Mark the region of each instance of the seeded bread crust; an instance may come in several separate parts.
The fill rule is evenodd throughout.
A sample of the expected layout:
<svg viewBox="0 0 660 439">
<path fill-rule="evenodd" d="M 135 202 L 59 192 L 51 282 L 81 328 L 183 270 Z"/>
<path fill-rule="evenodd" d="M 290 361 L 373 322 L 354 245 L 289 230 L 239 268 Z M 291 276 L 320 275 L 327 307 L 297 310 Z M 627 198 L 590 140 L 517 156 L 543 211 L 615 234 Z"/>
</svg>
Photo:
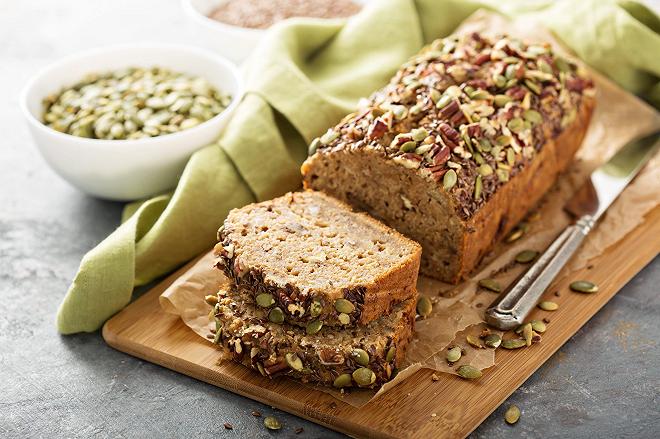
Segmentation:
<svg viewBox="0 0 660 439">
<path fill-rule="evenodd" d="M 594 106 L 593 83 L 573 64 L 555 55 L 548 45 L 529 45 L 506 37 L 494 38 L 478 34 L 437 41 L 406 63 L 388 85 L 374 94 L 364 109 L 348 116 L 310 146 L 310 156 L 302 166 L 305 188 L 323 191 L 365 211 L 420 243 L 423 249 L 420 273 L 456 284 L 467 276 L 498 240 L 509 232 L 540 199 L 570 162 L 586 133 Z"/>
<path fill-rule="evenodd" d="M 287 322 L 302 326 L 320 322 L 325 326 L 343 326 L 364 325 L 390 312 L 393 306 L 416 295 L 416 284 L 422 250 L 418 244 L 363 213 L 354 212 L 344 203 L 319 192 L 306 191 L 297 193 L 290 193 L 276 199 L 232 210 L 218 233 L 219 243 L 215 246 L 216 267 L 224 272 L 244 295 L 269 300 L 261 303 L 267 310 L 280 309 Z M 328 276 L 322 274 L 325 265 L 337 265 L 337 259 L 326 258 L 325 253 L 333 252 L 313 241 L 319 230 L 352 243 L 342 250 L 340 262 L 358 267 L 362 260 L 371 265 L 356 272 L 362 277 L 358 280 L 348 279 L 351 273 Z M 289 234 L 306 237 L 292 244 L 281 242 Z M 277 268 L 278 262 L 287 262 L 290 273 L 284 273 Z M 350 302 L 349 311 L 336 304 L 342 300 Z M 270 235 L 261 239 L 259 233 L 262 228 L 267 228 Z M 378 250 L 393 253 L 389 258 L 381 257 Z"/>
<path fill-rule="evenodd" d="M 414 327 L 416 296 L 395 306 L 391 313 L 365 326 L 349 328 L 339 328 L 323 327 L 316 335 L 308 335 L 304 329 L 294 325 L 272 323 L 268 318 L 268 310 L 256 305 L 250 296 L 245 296 L 233 286 L 222 286 L 217 295 L 218 301 L 212 312 L 215 317 L 216 329 L 213 333 L 215 338 L 214 342 L 222 346 L 224 352 L 233 360 L 258 371 L 264 376 L 271 378 L 284 375 L 302 381 L 337 387 L 359 386 L 351 376 L 357 369 L 366 368 L 373 372 L 373 379 L 359 387 L 376 388 L 390 380 L 403 360 Z M 359 348 L 367 354 L 359 359 L 352 352 Z M 343 383 L 336 382 L 337 376 L 349 374 Z"/>
</svg>

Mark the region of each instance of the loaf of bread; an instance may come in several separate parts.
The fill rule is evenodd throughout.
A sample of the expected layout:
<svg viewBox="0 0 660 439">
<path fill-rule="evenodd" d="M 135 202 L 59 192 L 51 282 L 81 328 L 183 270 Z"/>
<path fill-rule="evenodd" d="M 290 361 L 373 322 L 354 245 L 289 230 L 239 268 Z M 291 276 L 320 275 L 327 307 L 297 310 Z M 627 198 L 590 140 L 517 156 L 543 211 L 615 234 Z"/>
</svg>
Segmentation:
<svg viewBox="0 0 660 439">
<path fill-rule="evenodd" d="M 423 248 L 421 273 L 455 284 L 466 276 L 498 239 L 507 234 L 539 200 L 569 163 L 585 135 L 594 104 L 594 85 L 575 64 L 555 54 L 548 44 L 528 44 L 509 37 L 494 38 L 475 33 L 435 41 L 404 65 L 386 87 L 373 94 L 363 109 L 345 118 L 310 145 L 310 156 L 302 166 L 305 187 L 326 192 L 367 212 L 420 243 Z"/>
<path fill-rule="evenodd" d="M 286 195 L 269 201 L 249 205 L 230 212 L 218 234 L 219 242 L 216 246 L 217 266 L 235 283 L 243 294 L 253 296 L 257 304 L 272 313 L 273 319 L 284 318 L 287 322 L 308 327 L 364 325 L 388 313 L 395 304 L 416 297 L 416 283 L 422 249 L 418 244 L 363 213 L 354 212 L 346 204 L 319 192 L 305 191 Z"/>
<path fill-rule="evenodd" d="M 284 375 L 306 382 L 312 382 L 341 388 L 355 386 L 370 388 L 378 387 L 392 378 L 403 359 L 411 336 L 415 317 L 415 299 L 409 299 L 395 306 L 390 314 L 363 326 L 344 328 L 324 327 L 312 335 L 299 326 L 273 322 L 268 310 L 256 304 L 251 296 L 245 296 L 233 286 L 227 286 L 220 289 L 213 311 L 216 323 L 214 342 L 222 346 L 224 352 L 235 361 L 259 371 L 263 376 L 272 377 Z"/>
</svg>

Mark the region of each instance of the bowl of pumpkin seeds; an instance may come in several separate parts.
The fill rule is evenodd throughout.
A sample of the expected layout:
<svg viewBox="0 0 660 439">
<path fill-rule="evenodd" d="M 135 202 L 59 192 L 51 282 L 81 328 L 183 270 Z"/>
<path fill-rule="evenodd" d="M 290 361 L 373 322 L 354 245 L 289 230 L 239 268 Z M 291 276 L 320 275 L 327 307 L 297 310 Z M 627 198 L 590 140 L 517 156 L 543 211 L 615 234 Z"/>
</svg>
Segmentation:
<svg viewBox="0 0 660 439">
<path fill-rule="evenodd" d="M 175 186 L 187 161 L 195 151 L 214 142 L 222 132 L 242 94 L 242 81 L 234 64 L 219 55 L 197 48 L 175 45 L 139 44 L 128 46 L 114 46 L 92 50 L 66 58 L 46 68 L 30 80 L 22 94 L 21 105 L 36 145 L 48 164 L 63 178 L 86 193 L 102 198 L 125 201 L 139 199 L 165 192 Z"/>
</svg>

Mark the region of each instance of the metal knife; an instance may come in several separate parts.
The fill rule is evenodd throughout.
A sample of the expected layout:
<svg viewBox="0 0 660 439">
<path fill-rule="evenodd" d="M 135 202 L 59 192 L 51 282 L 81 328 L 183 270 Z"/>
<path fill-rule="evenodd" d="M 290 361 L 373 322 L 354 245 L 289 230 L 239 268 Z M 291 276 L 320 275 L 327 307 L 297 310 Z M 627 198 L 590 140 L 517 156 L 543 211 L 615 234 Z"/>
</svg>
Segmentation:
<svg viewBox="0 0 660 439">
<path fill-rule="evenodd" d="M 496 299 L 486 311 L 486 320 L 488 324 L 503 330 L 513 329 L 522 323 L 549 285 L 579 247 L 583 240 L 606 210 L 656 152 L 660 147 L 660 129 L 652 134 L 635 140 L 625 145 L 607 162 L 595 170 L 584 184 L 563 208 L 577 220 L 562 232 L 549 247 L 525 273 Z"/>
</svg>

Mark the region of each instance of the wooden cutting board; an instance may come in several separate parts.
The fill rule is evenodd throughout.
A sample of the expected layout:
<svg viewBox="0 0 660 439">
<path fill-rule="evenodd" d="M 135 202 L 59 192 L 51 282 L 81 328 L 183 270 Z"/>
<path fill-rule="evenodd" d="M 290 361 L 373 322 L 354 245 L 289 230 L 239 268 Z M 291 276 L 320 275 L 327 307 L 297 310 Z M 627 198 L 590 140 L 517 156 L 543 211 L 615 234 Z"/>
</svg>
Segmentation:
<svg viewBox="0 0 660 439">
<path fill-rule="evenodd" d="M 593 268 L 571 273 L 570 279 L 586 278 L 596 282 L 601 288 L 597 294 L 585 295 L 568 292 L 568 278 L 550 288 L 566 292 L 552 299 L 560 304 L 559 310 L 549 315 L 551 323 L 541 342 L 529 348 L 512 351 L 497 349 L 495 366 L 485 371 L 483 377 L 475 381 L 466 381 L 448 374 L 440 374 L 440 381 L 432 381 L 430 370 L 421 370 L 398 386 L 361 408 L 355 408 L 326 394 L 284 379 L 270 380 L 242 366 L 228 362 L 217 365 L 218 353 L 215 347 L 194 333 L 174 315 L 164 313 L 159 306 L 158 296 L 189 267 L 180 269 L 108 321 L 103 328 L 103 335 L 108 344 L 121 351 L 281 409 L 338 431 L 357 437 L 371 437 L 460 438 L 468 435 L 558 349 L 637 273 L 660 252 L 660 206 L 647 215 L 644 222 L 622 240 L 593 261 Z"/>
</svg>

